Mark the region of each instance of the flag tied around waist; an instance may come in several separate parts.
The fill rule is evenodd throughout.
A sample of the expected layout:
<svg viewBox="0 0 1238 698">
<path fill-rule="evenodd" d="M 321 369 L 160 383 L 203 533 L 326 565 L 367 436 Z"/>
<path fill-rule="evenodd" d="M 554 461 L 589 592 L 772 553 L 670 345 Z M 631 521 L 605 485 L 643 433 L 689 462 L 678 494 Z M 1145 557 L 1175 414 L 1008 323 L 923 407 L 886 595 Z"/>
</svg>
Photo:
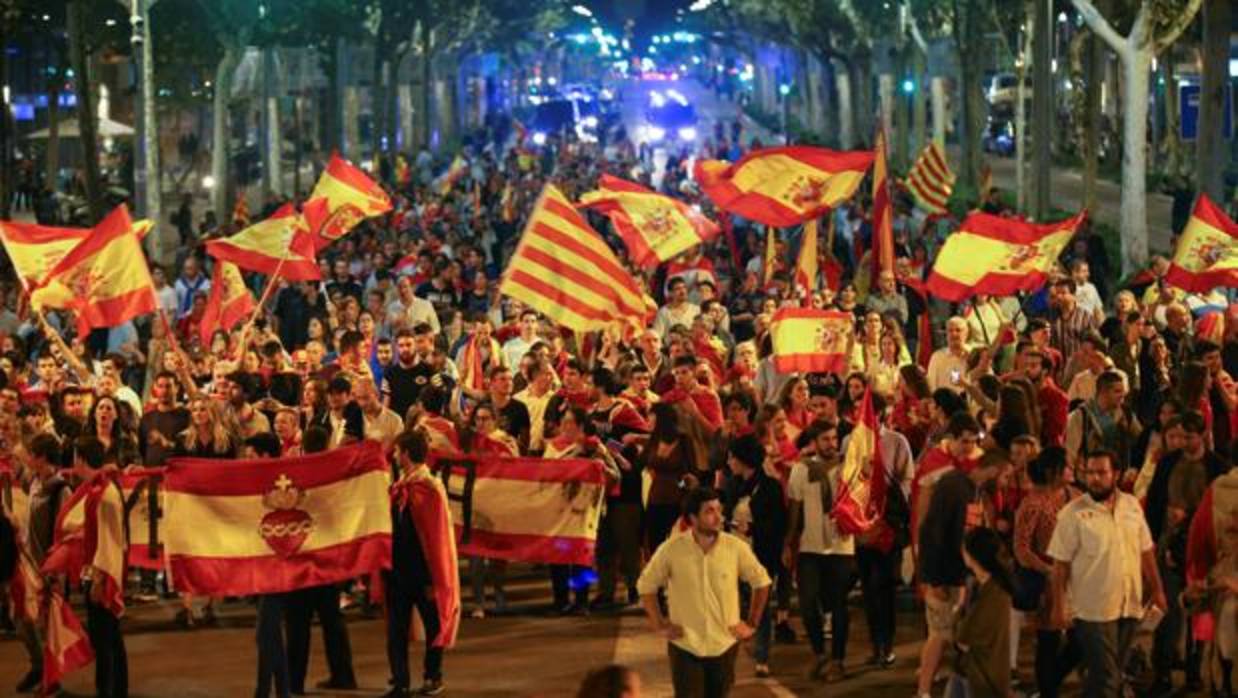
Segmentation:
<svg viewBox="0 0 1238 698">
<path fill-rule="evenodd" d="M 176 590 L 192 594 L 237 596 L 276 593 L 348 580 L 391 566 L 391 521 L 388 491 L 391 476 L 380 444 L 369 441 L 327 452 L 294 458 L 242 460 L 235 461 L 187 458 L 171 459 L 166 470 L 164 541 L 168 568 Z"/>
<path fill-rule="evenodd" d="M 495 456 L 470 457 L 442 456 L 437 458 L 434 467 L 446 486 L 460 554 L 534 563 L 592 565 L 600 515 L 605 498 L 606 484 L 600 461 L 580 458 L 560 459 L 519 458 Z"/>
</svg>

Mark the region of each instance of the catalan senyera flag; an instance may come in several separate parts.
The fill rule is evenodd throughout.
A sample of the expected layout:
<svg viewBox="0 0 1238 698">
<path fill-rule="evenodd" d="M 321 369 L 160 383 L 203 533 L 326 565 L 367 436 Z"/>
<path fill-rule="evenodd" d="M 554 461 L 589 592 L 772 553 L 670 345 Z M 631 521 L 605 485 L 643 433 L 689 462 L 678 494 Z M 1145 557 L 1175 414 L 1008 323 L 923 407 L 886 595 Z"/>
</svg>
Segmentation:
<svg viewBox="0 0 1238 698">
<path fill-rule="evenodd" d="M 599 519 L 606 493 L 606 481 L 599 461 L 588 459 L 552 459 L 475 456 L 467 459 L 439 458 L 434 466 L 446 486 L 460 554 L 536 563 L 592 565 Z M 471 498 L 467 493 L 472 484 Z"/>
<path fill-rule="evenodd" d="M 1034 224 L 1022 220 L 975 212 L 967 217 L 958 231 L 947 237 L 925 286 L 931 294 L 952 302 L 960 302 L 978 293 L 1003 296 L 1035 291 L 1045 283 L 1057 259 L 1084 219 L 1086 212 L 1082 212 L 1071 218 L 1050 224 Z"/>
<path fill-rule="evenodd" d="M 694 177 L 702 189 L 719 208 L 758 222 L 778 227 L 788 227 L 820 215 L 853 195 L 873 162 L 873 153 L 868 151 L 852 151 L 842 152 L 807 146 L 787 146 L 753 151 L 734 164 L 718 160 L 697 160 L 694 170 Z"/>
<path fill-rule="evenodd" d="M 817 219 L 811 219 L 805 222 L 796 265 L 794 279 L 794 286 L 801 294 L 810 295 L 815 292 L 819 274 L 818 230 L 819 224 Z"/>
<path fill-rule="evenodd" d="M 816 372 L 844 373 L 848 363 L 848 340 L 853 330 L 854 316 L 846 311 L 832 311 L 807 308 L 781 308 L 775 312 L 770 325 L 770 331 L 773 347 L 773 362 L 776 370 L 781 373 L 799 372 L 803 373 Z"/>
<path fill-rule="evenodd" d="M 272 275 L 278 271 L 278 276 L 295 281 L 319 280 L 322 274 L 315 259 L 315 245 L 304 219 L 290 203 L 279 208 L 268 218 L 248 227 L 229 237 L 209 241 L 206 246 L 207 252 L 218 260 L 232 263 L 242 269 Z"/>
<path fill-rule="evenodd" d="M 251 313 L 258 305 L 249 289 L 245 284 L 238 267 L 232 262 L 220 260 L 216 263 L 204 316 L 199 326 L 201 346 L 209 347 L 212 335 L 219 330 L 228 331 Z"/>
<path fill-rule="evenodd" d="M 239 596 L 278 593 L 348 580 L 391 567 L 391 521 L 388 492 L 391 475 L 380 443 L 368 441 L 330 451 L 296 458 L 229 461 L 186 458 L 169 460 L 164 483 L 166 505 L 163 530 L 167 564 L 177 590 L 190 594 Z"/>
<path fill-rule="evenodd" d="M 1179 237 L 1173 259 L 1166 275 L 1167 283 L 1194 293 L 1207 293 L 1217 287 L 1229 287 L 1238 286 L 1238 224 L 1204 194 L 1200 194 L 1189 221 Z"/>
<path fill-rule="evenodd" d="M 384 214 L 392 210 L 392 202 L 387 192 L 364 172 L 334 152 L 313 190 L 305 207 L 305 216 L 311 232 L 315 235 L 316 248 L 320 249 L 348 233 L 363 219 Z M 316 199 L 323 199 L 320 206 L 309 206 Z"/>
<path fill-rule="evenodd" d="M 599 180 L 599 189 L 581 195 L 578 206 L 596 210 L 608 216 L 625 244 L 634 263 L 643 267 L 654 267 L 705 241 L 715 238 L 719 231 L 718 226 L 686 203 L 652 191 L 638 184 L 607 174 L 602 174 Z"/>
<path fill-rule="evenodd" d="M 94 232 L 95 228 L 69 228 L 45 226 L 9 221 L 0 221 L 0 239 L 13 264 L 20 281 L 27 287 L 36 283 L 71 250 Z M 153 226 L 151 221 L 144 219 L 133 222 L 133 231 L 142 240 Z"/>
<path fill-rule="evenodd" d="M 62 682 L 66 676 L 76 670 L 86 666 L 94 660 L 94 652 L 87 633 L 60 590 L 53 588 L 50 593 L 46 627 L 44 631 L 42 690 L 45 695 L 51 695 L 51 689 Z"/>
<path fill-rule="evenodd" d="M 947 204 L 952 193 L 956 177 L 949 167 L 944 150 L 939 142 L 932 141 L 923 149 L 907 175 L 905 182 L 907 188 L 919 207 L 927 213 L 941 215 L 947 213 Z"/>
<path fill-rule="evenodd" d="M 84 239 L 64 256 L 32 289 L 30 299 L 32 307 L 38 310 L 45 308 L 71 309 L 77 315 L 79 335 L 84 336 L 91 328 L 112 327 L 143 314 L 157 310 L 157 301 L 141 241 L 135 231 L 126 207 L 122 204 L 97 225 L 92 235 Z"/>
<path fill-rule="evenodd" d="M 842 533 L 856 535 L 867 532 L 885 513 L 887 477 L 880 447 L 879 431 L 880 427 L 873 408 L 870 387 L 866 392 L 860 407 L 860 417 L 849 436 L 840 478 L 840 484 L 831 514 Z"/>
<path fill-rule="evenodd" d="M 562 192 L 549 183 L 535 204 L 518 245 L 500 283 L 500 293 L 523 302 L 556 322 L 578 332 L 597 330 L 634 323 L 643 326 L 656 310 L 656 304 L 624 268 L 598 233 L 591 228 Z"/>
<path fill-rule="evenodd" d="M 881 271 L 894 271 L 894 245 L 892 228 L 893 214 L 886 155 L 887 148 L 884 130 L 879 128 L 876 138 L 872 185 L 872 273 L 871 282 L 874 287 Z"/>
</svg>

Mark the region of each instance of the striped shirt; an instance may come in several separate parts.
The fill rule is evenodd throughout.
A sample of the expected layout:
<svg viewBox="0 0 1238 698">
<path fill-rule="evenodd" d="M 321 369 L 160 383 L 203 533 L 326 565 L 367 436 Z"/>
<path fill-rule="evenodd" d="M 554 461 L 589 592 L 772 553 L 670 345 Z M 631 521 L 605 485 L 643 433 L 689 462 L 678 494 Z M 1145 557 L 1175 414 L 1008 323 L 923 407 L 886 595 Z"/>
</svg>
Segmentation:
<svg viewBox="0 0 1238 698">
<path fill-rule="evenodd" d="M 1079 348 L 1086 333 L 1097 329 L 1098 324 L 1093 314 L 1085 312 L 1076 305 L 1068 316 L 1057 314 L 1052 321 L 1051 330 L 1051 345 L 1060 352 L 1065 359 L 1069 360 Z"/>
</svg>

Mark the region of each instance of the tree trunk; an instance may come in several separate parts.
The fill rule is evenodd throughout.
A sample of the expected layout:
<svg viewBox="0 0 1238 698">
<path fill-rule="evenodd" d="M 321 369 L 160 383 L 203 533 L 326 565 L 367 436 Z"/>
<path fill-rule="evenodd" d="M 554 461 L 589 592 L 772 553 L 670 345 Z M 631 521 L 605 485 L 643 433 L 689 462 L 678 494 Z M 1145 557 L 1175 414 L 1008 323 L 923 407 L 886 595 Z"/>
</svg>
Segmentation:
<svg viewBox="0 0 1238 698">
<path fill-rule="evenodd" d="M 1033 161 L 1034 175 L 1033 179 L 1035 195 L 1032 212 L 1037 221 L 1044 222 L 1050 213 L 1051 201 L 1052 134 L 1054 121 L 1053 79 L 1051 70 L 1052 42 L 1052 24 L 1054 20 L 1051 5 L 1038 1 L 1035 8 L 1032 30 L 1033 38 Z"/>
<path fill-rule="evenodd" d="M 1084 123 L 1082 145 L 1083 171 L 1083 206 L 1090 211 L 1096 210 L 1098 199 L 1098 179 L 1101 118 L 1100 106 L 1101 88 L 1106 48 L 1101 39 L 1089 31 L 1090 37 L 1087 45 L 1084 77 L 1086 82 L 1081 115 Z"/>
<path fill-rule="evenodd" d="M 327 80 L 325 92 L 325 107 L 321 112 L 324 116 L 323 121 L 324 129 L 321 135 L 324 147 L 330 151 L 339 151 L 341 147 L 341 135 L 342 91 L 339 54 L 343 39 L 338 39 L 331 47 L 323 52 L 323 67 Z"/>
<path fill-rule="evenodd" d="M 0 219 L 11 220 L 11 204 L 13 197 L 13 178 L 12 155 L 13 125 L 12 110 L 6 97 L 0 93 Z M 7 51 L 0 51 L 0 76 L 7 76 L 8 72 Z M 2 32 L 0 36 L 7 38 L 8 32 Z M 1 43 L 7 45 L 7 41 Z"/>
<path fill-rule="evenodd" d="M 1016 200 L 1016 208 L 1019 213 L 1025 214 L 1028 208 L 1027 173 L 1027 101 L 1026 82 L 1028 63 L 1031 53 L 1032 33 L 1025 28 L 1020 35 L 1020 53 L 1023 59 L 1016 64 L 1016 91 L 1015 118 Z M 1027 8 L 1026 17 L 1030 18 L 1033 13 Z"/>
<path fill-rule="evenodd" d="M 372 79 L 371 84 L 371 127 L 373 142 L 373 162 L 375 174 L 380 171 L 379 165 L 383 157 L 383 139 L 386 133 L 386 72 L 389 65 L 386 42 L 381 39 L 381 33 L 375 37 L 373 48 Z"/>
<path fill-rule="evenodd" d="M 923 52 L 917 47 L 913 47 L 913 75 L 914 87 L 911 97 L 913 101 L 912 118 L 913 143 L 910 153 L 912 157 L 926 146 L 926 126 L 927 118 L 926 99 L 927 99 L 924 80 L 926 73 L 926 58 Z"/>
<path fill-rule="evenodd" d="M 401 125 L 398 117 L 399 75 L 406 55 L 404 51 L 397 51 L 390 62 L 388 69 L 388 82 L 385 93 L 385 101 L 384 105 L 387 143 L 386 150 L 389 165 L 394 173 L 395 154 L 399 152 L 399 134 Z"/>
<path fill-rule="evenodd" d="M 302 166 L 302 154 L 306 140 L 306 131 L 303 127 L 302 114 L 301 95 L 296 95 L 291 100 L 293 124 L 293 168 L 293 188 L 292 195 L 295 199 L 301 196 L 302 190 L 301 170 Z"/>
<path fill-rule="evenodd" d="M 851 82 L 851 90 L 856 106 L 856 141 L 860 143 L 871 143 L 874 131 L 874 122 L 876 115 L 872 101 L 872 68 L 870 55 L 862 55 L 852 61 L 853 78 Z"/>
<path fill-rule="evenodd" d="M 946 142 L 947 132 L 947 99 L 945 78 L 941 76 L 933 76 L 930 81 L 930 88 L 932 100 L 932 128 L 934 141 L 944 146 Z"/>
<path fill-rule="evenodd" d="M 852 101 L 852 85 L 851 81 L 852 67 L 850 63 L 839 62 L 835 75 L 838 98 L 837 102 L 839 146 L 843 150 L 851 150 L 855 145 L 855 112 Z"/>
<path fill-rule="evenodd" d="M 894 75 L 887 73 L 883 73 L 878 75 L 878 109 L 880 116 L 880 128 L 886 133 L 887 141 L 893 137 L 895 104 L 894 99 Z"/>
<path fill-rule="evenodd" d="M 59 190 L 59 152 L 60 138 L 59 134 L 60 120 L 60 111 L 59 104 L 62 84 L 59 67 L 56 67 L 57 75 L 49 82 L 48 93 L 48 126 L 49 134 L 47 145 L 45 169 L 46 185 L 53 192 Z"/>
<path fill-rule="evenodd" d="M 1146 210 L 1147 123 L 1151 50 L 1131 48 L 1120 55 L 1124 88 L 1123 98 L 1123 151 L 1120 229 L 1122 244 L 1122 275 L 1127 275 L 1145 267 L 1148 255 L 1148 228 Z"/>
<path fill-rule="evenodd" d="M 1229 71 L 1229 58 L 1232 0 L 1205 0 L 1203 7 L 1202 78 L 1198 127 L 1196 141 L 1197 155 L 1196 160 L 1198 189 L 1218 203 L 1224 201 L 1224 173 L 1229 154 L 1223 135 L 1226 102 L 1225 91 L 1230 82 Z M 1174 85 L 1169 84 L 1166 89 L 1174 90 Z"/>
<path fill-rule="evenodd" d="M 234 75 L 241 56 L 242 47 L 225 41 L 223 54 L 217 67 L 215 76 L 212 121 L 212 163 L 211 170 L 214 186 L 212 193 L 212 207 L 220 224 L 226 223 L 230 217 L 228 194 L 229 194 L 230 96 Z"/>
<path fill-rule="evenodd" d="M 1172 177 L 1184 176 L 1187 170 L 1185 159 L 1186 154 L 1180 135 L 1180 124 L 1179 95 L 1177 90 L 1167 87 L 1177 84 L 1176 71 L 1172 60 L 1168 59 L 1160 61 L 1158 73 L 1166 86 L 1164 105 L 1163 133 L 1161 141 L 1161 152 L 1164 158 L 1164 172 Z M 1196 136 L 1203 136 L 1202 129 Z M 1222 128 L 1218 123 L 1217 128 Z M 1153 155 L 1158 151 L 1153 150 Z"/>
<path fill-rule="evenodd" d="M 77 114 L 82 152 L 87 204 L 90 225 L 97 223 L 103 217 L 103 190 L 99 164 L 97 134 L 97 118 L 92 91 L 92 75 L 90 69 L 90 52 L 87 45 L 86 11 L 85 0 L 71 0 L 68 6 L 67 22 L 72 64 L 74 68 L 77 99 Z"/>
<path fill-rule="evenodd" d="M 175 248 L 176 233 L 171 226 L 162 225 L 162 175 L 156 85 L 154 76 L 153 45 L 149 17 L 149 1 L 140 2 L 142 17 L 141 74 L 139 78 L 141 84 L 143 133 L 143 151 L 145 175 L 146 217 L 156 224 L 148 236 L 147 245 L 148 254 L 157 262 L 166 264 L 172 261 L 171 254 Z"/>
</svg>

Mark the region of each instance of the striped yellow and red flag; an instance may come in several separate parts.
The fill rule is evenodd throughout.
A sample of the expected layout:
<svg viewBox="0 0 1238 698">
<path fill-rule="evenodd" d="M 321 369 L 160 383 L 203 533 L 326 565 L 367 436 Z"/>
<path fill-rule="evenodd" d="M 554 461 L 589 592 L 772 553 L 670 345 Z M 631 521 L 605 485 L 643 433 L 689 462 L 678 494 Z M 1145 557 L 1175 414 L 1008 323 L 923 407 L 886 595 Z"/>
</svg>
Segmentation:
<svg viewBox="0 0 1238 698">
<path fill-rule="evenodd" d="M 52 689 L 61 683 L 65 677 L 74 671 L 90 664 L 94 659 L 94 652 L 86 631 L 59 589 L 52 588 L 48 602 L 47 623 L 44 633 L 42 689 L 44 695 L 52 695 Z"/>
<path fill-rule="evenodd" d="M 705 241 L 712 239 L 719 233 L 719 227 L 694 208 L 683 202 L 652 191 L 638 184 L 607 174 L 601 174 L 598 190 L 587 192 L 581 196 L 578 206 L 594 209 L 608 216 L 625 244 L 634 263 L 643 267 L 654 267 Z"/>
<path fill-rule="evenodd" d="M 1238 287 L 1238 224 L 1227 216 L 1206 194 L 1200 194 L 1190 219 L 1179 237 L 1172 262 L 1166 275 L 1167 283 L 1194 293 L 1206 293 L 1217 287 Z"/>
<path fill-rule="evenodd" d="M 337 154 L 333 153 L 331 158 L 311 193 L 304 212 L 310 230 L 315 236 L 315 246 L 320 249 L 348 233 L 363 219 L 385 214 L 393 209 L 392 202 L 387 192 L 364 172 Z M 324 200 L 312 207 L 316 199 Z"/>
<path fill-rule="evenodd" d="M 819 223 L 817 219 L 811 219 L 805 222 L 796 265 L 794 279 L 794 286 L 803 295 L 810 296 L 816 289 L 819 273 L 819 254 L 818 233 Z"/>
<path fill-rule="evenodd" d="M 770 324 L 775 369 L 780 373 L 801 372 L 827 372 L 840 374 L 845 372 L 848 362 L 847 349 L 854 322 L 854 316 L 849 312 L 785 307 L 775 312 Z"/>
<path fill-rule="evenodd" d="M 978 293 L 1000 296 L 1036 291 L 1045 283 L 1059 256 L 1085 218 L 1086 212 L 1081 212 L 1072 218 L 1049 224 L 1034 224 L 1023 220 L 976 212 L 969 215 L 959 230 L 946 239 L 925 286 L 930 294 L 952 302 L 960 302 Z"/>
<path fill-rule="evenodd" d="M 866 391 L 860 407 L 860 417 L 848 437 L 840 479 L 840 484 L 831 514 L 842 533 L 856 535 L 866 532 L 884 515 L 887 489 L 887 476 L 880 446 L 880 426 L 873 408 L 870 387 Z M 894 541 L 891 536 L 885 543 L 891 545 Z"/>
<path fill-rule="evenodd" d="M 95 228 L 69 228 L 45 226 L 9 221 L 0 221 L 0 240 L 10 258 L 20 281 L 27 287 L 39 281 L 77 245 L 93 233 Z M 150 220 L 142 219 L 132 223 L 135 234 L 142 240 L 153 226 Z"/>
<path fill-rule="evenodd" d="M 348 580 L 391 567 L 391 521 L 388 492 L 390 473 L 380 442 L 368 441 L 330 451 L 296 458 L 231 461 L 186 458 L 170 460 L 165 477 L 165 546 L 168 566 L 177 590 L 191 594 L 240 596 L 283 592 Z"/>
<path fill-rule="evenodd" d="M 924 148 L 908 173 L 905 183 L 908 190 L 918 205 L 927 213 L 941 215 L 947 213 L 947 204 L 953 191 L 956 178 L 950 169 L 943 149 L 940 143 L 932 141 Z"/>
<path fill-rule="evenodd" d="M 822 214 L 853 195 L 873 161 L 873 153 L 868 151 L 853 151 L 841 152 L 806 146 L 789 146 L 753 151 L 734 164 L 718 160 L 697 160 L 694 170 L 694 177 L 702 189 L 719 208 L 761 223 L 778 227 L 792 226 Z"/>
<path fill-rule="evenodd" d="M 245 285 L 239 269 L 234 263 L 221 260 L 216 263 L 204 316 L 199 325 L 200 339 L 202 346 L 209 347 L 212 335 L 219 330 L 228 331 L 256 309 L 257 304 L 251 292 Z"/>
<path fill-rule="evenodd" d="M 238 191 L 232 215 L 232 222 L 237 225 L 241 226 L 245 226 L 249 225 L 251 220 L 247 199 L 243 189 Z"/>
<path fill-rule="evenodd" d="M 268 218 L 248 227 L 229 237 L 210 241 L 206 244 L 207 252 L 218 260 L 232 262 L 239 268 L 274 276 L 277 270 L 280 277 L 296 281 L 317 280 L 321 278 L 321 272 L 315 258 L 315 244 L 304 218 L 297 213 L 293 205 L 289 203 L 279 208 Z"/>
<path fill-rule="evenodd" d="M 598 233 L 591 228 L 562 192 L 553 185 L 548 184 L 535 204 L 516 250 L 503 276 L 500 286 L 501 293 L 516 299 L 541 312 L 553 321 L 577 332 L 593 331 L 633 323 L 643 326 L 656 310 L 656 305 L 632 275 L 628 273 Z"/>
<path fill-rule="evenodd" d="M 155 312 L 157 301 L 142 245 L 125 206 L 121 205 L 96 226 L 92 235 L 82 241 L 71 250 L 35 284 L 30 296 L 31 304 L 36 310 L 47 308 L 70 309 L 77 315 L 79 335 L 84 336 L 91 328 L 112 327 L 145 313 Z"/>
<path fill-rule="evenodd" d="M 591 459 L 553 459 L 470 456 L 467 461 L 441 457 L 434 466 L 447 486 L 460 554 L 543 564 L 592 564 L 599 520 L 606 493 L 606 480 L 599 461 Z M 471 478 L 471 496 L 466 487 Z"/>
<path fill-rule="evenodd" d="M 874 286 L 881 272 L 894 270 L 894 245 L 892 228 L 893 210 L 890 192 L 887 162 L 887 148 L 884 130 L 879 128 L 876 137 L 872 185 L 872 247 L 871 251 L 872 269 L 871 282 Z"/>
</svg>

